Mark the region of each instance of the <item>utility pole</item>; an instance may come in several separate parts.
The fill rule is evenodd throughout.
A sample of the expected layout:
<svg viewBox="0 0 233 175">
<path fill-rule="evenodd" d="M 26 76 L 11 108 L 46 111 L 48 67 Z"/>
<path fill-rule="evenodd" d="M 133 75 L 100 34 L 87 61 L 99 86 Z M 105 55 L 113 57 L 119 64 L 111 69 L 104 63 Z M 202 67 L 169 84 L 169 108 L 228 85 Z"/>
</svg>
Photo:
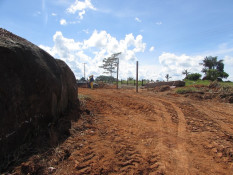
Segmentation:
<svg viewBox="0 0 233 175">
<path fill-rule="evenodd" d="M 86 81 L 85 76 L 85 67 L 86 63 L 82 63 L 84 64 L 84 78 Z"/>
<path fill-rule="evenodd" d="M 138 61 L 136 61 L 136 91 L 138 94 Z"/>
<path fill-rule="evenodd" d="M 116 86 L 117 84 L 117 90 L 118 88 L 118 79 L 119 67 L 119 59 L 118 57 L 117 70 L 117 82 Z"/>
</svg>

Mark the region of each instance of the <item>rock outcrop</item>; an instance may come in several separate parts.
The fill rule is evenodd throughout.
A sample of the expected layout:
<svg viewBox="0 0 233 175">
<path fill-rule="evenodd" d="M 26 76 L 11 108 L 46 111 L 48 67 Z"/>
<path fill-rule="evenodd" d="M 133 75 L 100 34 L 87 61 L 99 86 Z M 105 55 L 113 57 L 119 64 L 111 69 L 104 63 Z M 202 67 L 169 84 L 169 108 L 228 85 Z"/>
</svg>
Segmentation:
<svg viewBox="0 0 233 175">
<path fill-rule="evenodd" d="M 62 115 L 77 104 L 77 90 L 75 76 L 68 66 L 63 61 L 54 59 L 53 57 L 43 50 L 26 40 L 0 28 L 0 166 L 9 156 L 9 155 L 33 137 L 36 137 L 42 133 L 46 133 L 49 132 L 49 127 L 55 125 L 60 120 L 67 121 Z"/>
</svg>

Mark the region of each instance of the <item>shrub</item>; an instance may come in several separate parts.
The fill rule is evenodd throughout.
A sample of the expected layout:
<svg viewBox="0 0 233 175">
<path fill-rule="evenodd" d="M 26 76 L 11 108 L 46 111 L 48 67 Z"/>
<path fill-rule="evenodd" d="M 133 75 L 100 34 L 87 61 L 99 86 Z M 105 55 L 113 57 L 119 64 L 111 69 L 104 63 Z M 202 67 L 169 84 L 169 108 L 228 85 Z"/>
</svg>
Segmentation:
<svg viewBox="0 0 233 175">
<path fill-rule="evenodd" d="M 186 79 L 190 80 L 194 80 L 195 81 L 201 78 L 201 74 L 197 73 L 193 73 L 188 75 L 187 74 Z"/>
<path fill-rule="evenodd" d="M 96 80 L 97 81 L 101 81 L 112 82 L 116 81 L 116 78 L 115 78 L 111 76 L 107 76 L 101 75 L 97 77 Z"/>
</svg>

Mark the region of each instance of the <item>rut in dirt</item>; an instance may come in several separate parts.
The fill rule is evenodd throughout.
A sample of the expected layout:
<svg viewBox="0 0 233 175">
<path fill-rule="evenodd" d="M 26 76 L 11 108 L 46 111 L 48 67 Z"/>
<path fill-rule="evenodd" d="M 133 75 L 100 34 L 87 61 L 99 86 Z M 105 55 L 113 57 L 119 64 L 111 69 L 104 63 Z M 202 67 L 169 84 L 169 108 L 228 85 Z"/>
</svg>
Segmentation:
<svg viewBox="0 0 233 175">
<path fill-rule="evenodd" d="M 131 90 L 96 89 L 92 90 L 82 88 L 78 90 L 82 97 L 81 102 L 83 113 L 78 122 L 74 122 L 71 131 L 71 135 L 65 142 L 55 149 L 53 154 L 48 157 L 34 160 L 34 162 L 42 162 L 47 165 L 44 168 L 44 172 L 61 175 L 66 174 L 143 174 L 214 174 L 230 174 L 233 170 L 233 123 L 232 104 L 228 104 L 212 102 L 198 101 L 171 94 L 157 94 L 142 90 L 137 93 Z M 53 166 L 53 173 L 47 170 Z"/>
<path fill-rule="evenodd" d="M 65 162 L 57 166 L 58 170 L 56 174 L 64 174 L 69 168 L 70 174 L 207 174 L 229 174 L 233 169 L 232 151 L 231 149 L 233 144 L 229 137 L 232 136 L 232 126 L 228 123 L 219 123 L 212 113 L 205 112 L 206 110 L 199 107 L 204 106 L 204 102 L 200 105 L 199 102 L 182 98 L 177 99 L 170 96 L 161 96 L 144 91 L 137 94 L 133 91 L 129 90 L 124 90 L 100 89 L 92 91 L 85 89 L 80 89 L 80 93 L 87 96 L 85 102 L 86 108 L 92 113 L 89 115 L 84 115 L 74 129 L 76 133 L 74 137 L 76 148 Z M 230 111 L 231 106 L 225 107 L 227 115 L 222 114 L 221 103 L 219 109 L 215 108 L 221 115 L 221 120 L 225 119 L 226 121 L 233 122 L 228 117 L 233 117 Z M 80 132 L 81 125 L 84 129 Z M 209 105 L 209 110 L 211 110 L 211 105 Z"/>
</svg>

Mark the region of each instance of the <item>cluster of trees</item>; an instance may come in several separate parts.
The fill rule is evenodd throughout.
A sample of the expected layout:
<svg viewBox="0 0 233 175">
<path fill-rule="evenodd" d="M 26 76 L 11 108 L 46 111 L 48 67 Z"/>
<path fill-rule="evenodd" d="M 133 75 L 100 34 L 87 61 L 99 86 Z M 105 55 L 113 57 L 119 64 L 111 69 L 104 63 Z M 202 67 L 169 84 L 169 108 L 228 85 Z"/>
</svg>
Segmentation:
<svg viewBox="0 0 233 175">
<path fill-rule="evenodd" d="M 224 65 L 223 60 L 219 60 L 218 62 L 217 57 L 215 57 L 209 56 L 211 57 L 206 57 L 203 61 L 202 63 L 199 63 L 205 67 L 202 70 L 203 73 L 205 73 L 205 75 L 204 79 L 209 80 L 217 80 L 215 79 L 221 80 L 223 78 L 227 78 L 229 75 L 225 72 L 224 71 Z"/>
<path fill-rule="evenodd" d="M 210 57 L 205 57 L 204 60 L 199 64 L 203 66 L 202 72 L 204 73 L 203 81 L 204 80 L 209 80 L 213 81 L 215 80 L 222 81 L 222 78 L 227 78 L 229 75 L 225 72 L 224 71 L 224 65 L 223 60 L 218 60 L 216 55 L 216 57 L 208 56 Z M 200 79 L 202 75 L 198 73 L 191 73 L 187 71 L 189 70 L 185 70 L 181 73 L 185 75 L 185 79 L 192 80 L 196 80 Z"/>
</svg>

